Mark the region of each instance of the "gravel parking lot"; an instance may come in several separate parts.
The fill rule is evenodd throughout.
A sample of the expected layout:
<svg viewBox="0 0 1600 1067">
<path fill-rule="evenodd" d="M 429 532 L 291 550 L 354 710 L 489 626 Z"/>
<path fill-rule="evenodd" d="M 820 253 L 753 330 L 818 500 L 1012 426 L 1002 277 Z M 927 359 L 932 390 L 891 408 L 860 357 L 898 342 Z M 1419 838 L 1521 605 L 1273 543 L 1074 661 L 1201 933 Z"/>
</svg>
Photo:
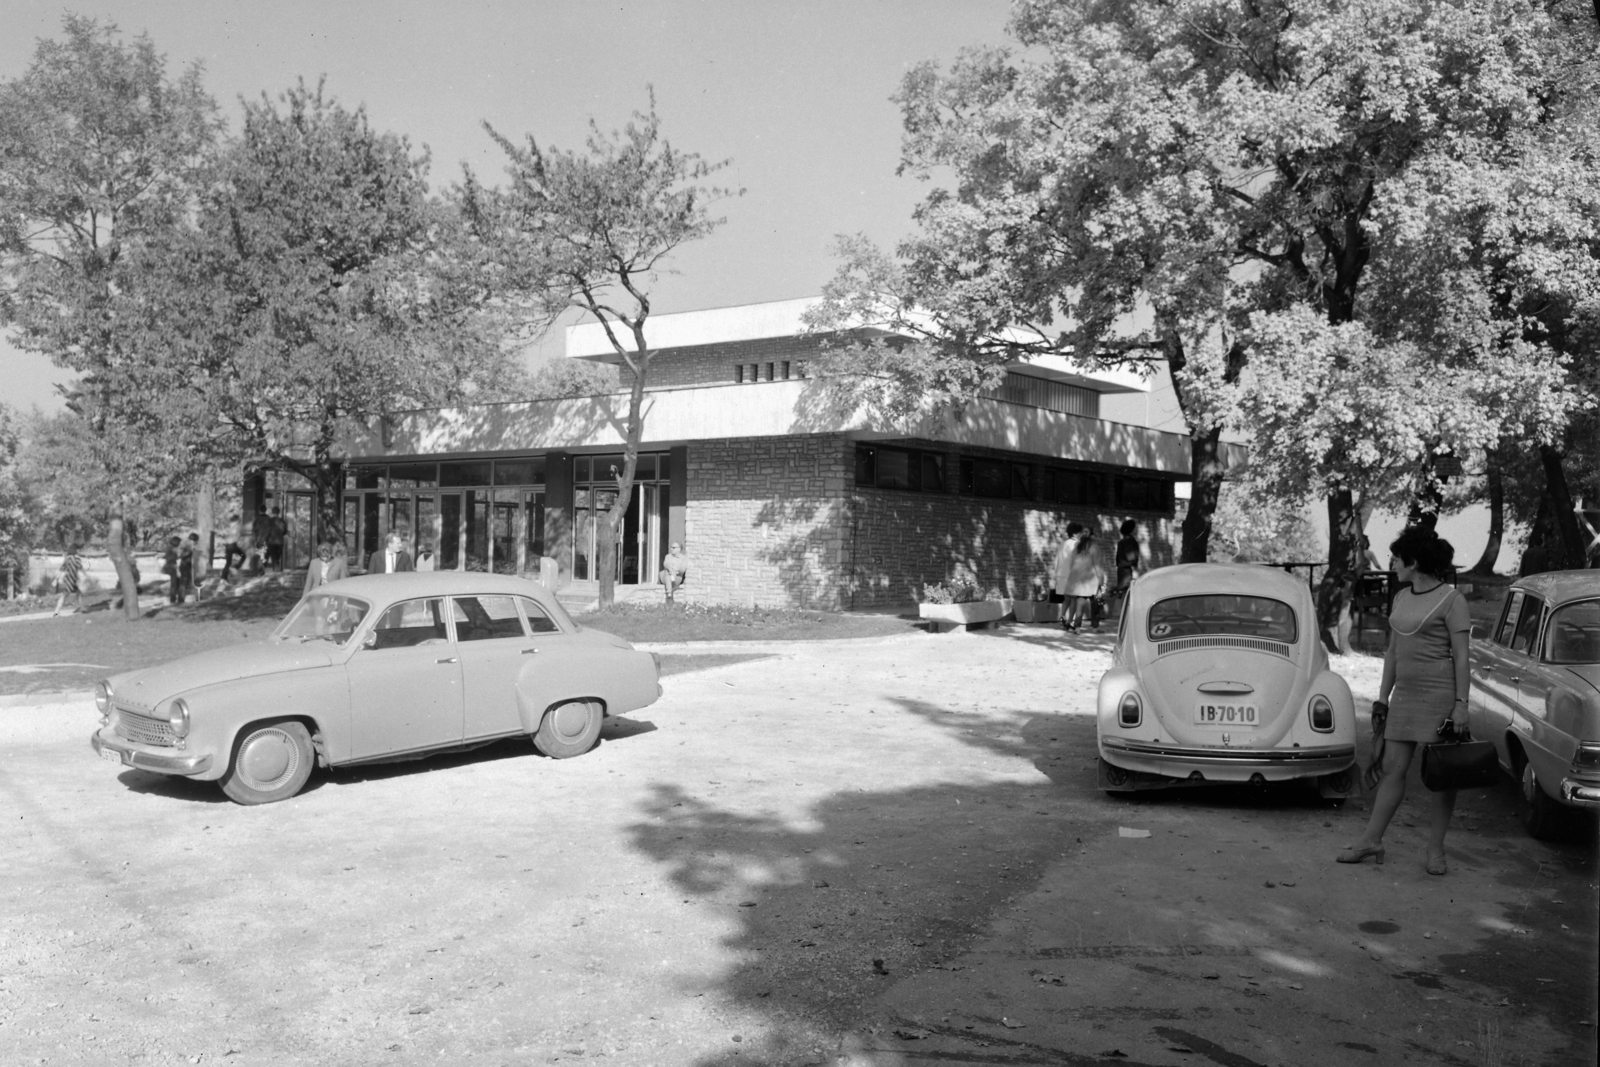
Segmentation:
<svg viewBox="0 0 1600 1067">
<path fill-rule="evenodd" d="M 87 743 L 96 716 L 89 700 L 0 708 L 0 1064 L 515 1064 L 599 1061 L 626 1064 L 1389 1064 L 1594 1064 L 1596 883 L 1593 841 L 1541 844 L 1522 835 L 1513 786 L 1462 795 L 1446 879 L 1424 874 L 1421 785 L 1395 823 L 1386 867 L 1337 867 L 1331 859 L 1366 817 L 1359 801 L 1334 809 L 1301 789 L 1190 791 L 1113 801 L 1095 789 L 1092 702 L 1108 640 L 1019 625 L 992 632 L 813 643 L 716 644 L 724 664 L 672 676 L 658 705 L 610 723 L 598 750 L 572 761 L 543 760 L 524 742 L 407 764 L 319 774 L 294 801 L 253 809 L 228 804 L 216 788 L 97 762 Z M 1342 661 L 1360 703 L 1372 699 L 1378 660 Z"/>
</svg>

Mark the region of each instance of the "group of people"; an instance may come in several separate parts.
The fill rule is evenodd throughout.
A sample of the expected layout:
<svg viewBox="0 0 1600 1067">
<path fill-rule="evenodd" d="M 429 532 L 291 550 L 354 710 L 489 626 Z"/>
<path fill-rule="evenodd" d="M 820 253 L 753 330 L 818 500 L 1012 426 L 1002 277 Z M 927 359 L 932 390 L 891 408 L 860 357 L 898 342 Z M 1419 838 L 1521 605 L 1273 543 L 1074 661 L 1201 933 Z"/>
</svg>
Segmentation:
<svg viewBox="0 0 1600 1067">
<path fill-rule="evenodd" d="M 249 570 L 252 557 L 257 558 L 260 569 L 282 572 L 284 565 L 284 550 L 290 534 L 289 523 L 276 506 L 269 513 L 264 505 L 259 505 L 253 518 L 246 524 L 237 513 L 231 516 L 225 531 L 225 560 L 222 576 L 225 581 L 229 579 L 236 564 L 243 570 Z"/>
<path fill-rule="evenodd" d="M 1106 589 L 1106 570 L 1093 530 L 1078 522 L 1069 522 L 1065 537 L 1057 553 L 1053 569 L 1051 601 L 1064 604 L 1061 626 L 1068 632 L 1075 632 L 1086 623 L 1092 629 L 1098 630 L 1102 612 L 1110 597 L 1124 598 L 1133 581 L 1144 568 L 1136 520 L 1128 519 L 1122 523 L 1114 555 L 1115 583 L 1108 596 Z"/>
<path fill-rule="evenodd" d="M 372 574 L 438 570 L 438 558 L 431 543 L 424 540 L 413 554 L 407 536 L 397 531 L 389 534 L 383 547 L 373 552 L 368 559 L 365 573 Z M 329 540 L 318 546 L 317 558 L 312 560 L 308 566 L 304 590 L 309 592 L 320 586 L 349 575 L 348 554 L 342 540 Z"/>
</svg>

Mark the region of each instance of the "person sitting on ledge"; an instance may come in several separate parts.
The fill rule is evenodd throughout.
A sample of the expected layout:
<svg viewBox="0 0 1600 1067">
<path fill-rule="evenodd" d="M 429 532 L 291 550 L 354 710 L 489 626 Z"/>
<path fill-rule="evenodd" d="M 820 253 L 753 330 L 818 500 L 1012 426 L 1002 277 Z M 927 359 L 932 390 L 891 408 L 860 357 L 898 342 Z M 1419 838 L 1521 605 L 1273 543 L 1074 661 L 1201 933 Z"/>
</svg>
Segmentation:
<svg viewBox="0 0 1600 1067">
<path fill-rule="evenodd" d="M 681 543 L 673 542 L 669 548 L 669 552 L 663 559 L 657 580 L 664 586 L 666 602 L 674 602 L 676 590 L 682 586 L 686 580 L 688 561 L 682 550 Z"/>
</svg>

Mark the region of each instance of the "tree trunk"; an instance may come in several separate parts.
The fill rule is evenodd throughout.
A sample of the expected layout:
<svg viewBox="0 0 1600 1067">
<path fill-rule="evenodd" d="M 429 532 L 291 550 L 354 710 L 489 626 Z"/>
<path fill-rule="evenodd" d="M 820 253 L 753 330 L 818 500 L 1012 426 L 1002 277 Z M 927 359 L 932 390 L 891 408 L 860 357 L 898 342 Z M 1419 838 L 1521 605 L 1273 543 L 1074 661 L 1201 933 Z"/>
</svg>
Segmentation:
<svg viewBox="0 0 1600 1067">
<path fill-rule="evenodd" d="M 1489 496 L 1490 518 L 1488 538 L 1485 548 L 1478 561 L 1471 569 L 1470 573 L 1491 577 L 1502 546 L 1504 530 L 1504 490 L 1503 477 L 1496 449 L 1490 449 L 1487 454 L 1486 477 Z"/>
<path fill-rule="evenodd" d="M 1220 453 L 1220 427 L 1215 427 L 1203 434 L 1191 434 L 1191 496 L 1182 527 L 1182 540 L 1179 563 L 1207 562 L 1214 514 L 1224 476 Z"/>
<path fill-rule="evenodd" d="M 1346 615 L 1356 572 L 1361 532 L 1360 517 L 1349 488 L 1341 488 L 1330 493 L 1327 498 L 1329 534 L 1329 549 L 1328 564 L 1317 590 L 1317 601 L 1319 632 L 1329 652 L 1344 652 L 1341 624 Z"/>
<path fill-rule="evenodd" d="M 1563 468 L 1563 454 L 1550 445 L 1540 445 L 1540 454 L 1547 484 L 1547 492 L 1562 560 L 1551 559 L 1551 569 L 1583 568 L 1586 556 L 1584 544 L 1572 498 Z"/>
<path fill-rule="evenodd" d="M 214 517 L 215 471 L 207 469 L 201 476 L 196 505 L 196 531 L 200 537 L 193 559 L 193 577 L 197 589 L 205 578 L 209 570 Z"/>
<path fill-rule="evenodd" d="M 629 407 L 626 429 L 623 469 L 618 479 L 618 496 L 612 507 L 606 512 L 603 528 L 603 543 L 598 546 L 599 584 L 597 607 L 603 609 L 614 604 L 617 565 L 616 556 L 620 531 L 624 528 L 625 515 L 630 504 L 643 426 L 642 405 L 646 374 L 651 354 L 642 341 L 642 318 L 635 326 L 638 368 L 634 374 L 630 390 Z"/>
<path fill-rule="evenodd" d="M 122 594 L 125 617 L 131 620 L 139 620 L 142 616 L 139 605 L 137 582 L 134 577 L 131 553 L 125 543 L 123 515 L 118 512 L 111 517 L 107 537 L 107 551 L 116 569 Z"/>
</svg>

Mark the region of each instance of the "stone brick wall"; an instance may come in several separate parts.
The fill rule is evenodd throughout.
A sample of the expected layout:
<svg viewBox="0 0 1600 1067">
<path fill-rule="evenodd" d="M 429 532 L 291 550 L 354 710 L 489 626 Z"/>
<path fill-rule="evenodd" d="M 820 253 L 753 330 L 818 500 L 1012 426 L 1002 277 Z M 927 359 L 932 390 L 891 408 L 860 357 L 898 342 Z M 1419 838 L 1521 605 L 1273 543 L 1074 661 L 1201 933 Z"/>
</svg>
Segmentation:
<svg viewBox="0 0 1600 1067">
<path fill-rule="evenodd" d="M 1054 555 L 1069 521 L 1087 522 L 1097 530 L 1108 563 L 1122 518 L 1136 517 L 1151 566 L 1173 562 L 1173 522 L 1170 512 L 1131 512 L 1124 515 L 1090 507 L 1059 507 L 1033 502 L 856 487 L 854 483 L 854 443 L 832 434 L 697 442 L 687 449 L 686 550 L 693 568 L 685 597 L 708 602 L 844 609 L 904 605 L 921 598 L 923 584 L 959 578 L 1021 597 L 1045 587 Z"/>
<path fill-rule="evenodd" d="M 691 574 L 683 596 L 707 602 L 819 608 L 840 608 L 845 566 L 846 492 L 853 473 L 853 445 L 834 435 L 697 441 L 688 447 L 685 551 L 691 562 Z"/>
</svg>

